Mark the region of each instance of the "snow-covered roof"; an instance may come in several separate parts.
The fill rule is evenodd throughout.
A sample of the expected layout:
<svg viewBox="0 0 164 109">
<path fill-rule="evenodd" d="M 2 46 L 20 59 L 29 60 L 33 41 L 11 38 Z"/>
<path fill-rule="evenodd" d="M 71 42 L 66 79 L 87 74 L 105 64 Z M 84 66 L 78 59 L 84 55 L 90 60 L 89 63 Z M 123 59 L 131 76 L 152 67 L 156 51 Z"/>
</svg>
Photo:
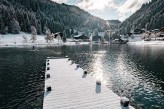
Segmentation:
<svg viewBox="0 0 164 109">
<path fill-rule="evenodd" d="M 84 34 L 80 34 L 78 35 L 73 36 L 75 37 L 79 37 L 83 35 Z"/>
<path fill-rule="evenodd" d="M 106 32 L 99 32 L 98 35 L 102 37 L 104 37 L 105 33 Z"/>
</svg>

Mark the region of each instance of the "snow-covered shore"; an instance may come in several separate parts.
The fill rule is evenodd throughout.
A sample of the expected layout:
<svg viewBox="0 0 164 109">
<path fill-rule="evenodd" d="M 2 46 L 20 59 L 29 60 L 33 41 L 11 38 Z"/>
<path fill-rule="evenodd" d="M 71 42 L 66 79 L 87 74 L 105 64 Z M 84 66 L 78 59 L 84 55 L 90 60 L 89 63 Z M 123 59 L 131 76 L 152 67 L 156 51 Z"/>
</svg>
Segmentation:
<svg viewBox="0 0 164 109">
<path fill-rule="evenodd" d="M 138 41 L 128 42 L 127 44 L 140 45 L 164 45 L 164 41 L 147 41 L 141 40 L 143 41 Z"/>
<path fill-rule="evenodd" d="M 129 44 L 133 45 L 131 44 L 136 45 L 164 45 L 164 41 L 163 38 L 159 38 L 155 39 L 156 38 L 151 38 L 151 40 L 149 41 L 145 41 L 142 39 L 141 39 L 140 35 L 133 35 L 135 36 L 131 37 L 128 38 L 129 42 L 126 44 Z M 160 40 L 159 41 L 159 39 L 160 39 Z"/>
<path fill-rule="evenodd" d="M 46 42 L 45 37 L 44 35 L 37 35 L 37 39 L 34 44 L 33 42 L 32 44 L 32 40 L 30 40 L 31 38 L 31 34 L 26 33 L 22 32 L 19 33 L 21 34 L 10 34 L 4 35 L 0 34 L 0 47 L 22 47 L 27 46 L 25 47 L 30 46 L 52 46 L 67 45 L 78 45 L 74 42 L 71 42 L 71 39 L 67 39 L 69 40 L 65 43 L 62 42 L 62 40 L 55 39 L 52 41 L 48 43 Z M 89 44 L 89 42 L 79 42 L 81 43 L 77 43 L 80 44 Z M 26 40 L 23 38 L 24 36 L 26 39 Z"/>
</svg>

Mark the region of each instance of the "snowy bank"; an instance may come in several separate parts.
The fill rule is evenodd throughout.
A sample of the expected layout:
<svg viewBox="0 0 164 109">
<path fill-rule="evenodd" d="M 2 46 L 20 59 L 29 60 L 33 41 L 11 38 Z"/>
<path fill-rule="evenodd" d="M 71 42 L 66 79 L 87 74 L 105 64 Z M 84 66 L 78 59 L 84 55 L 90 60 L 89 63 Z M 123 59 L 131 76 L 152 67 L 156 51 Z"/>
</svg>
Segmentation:
<svg viewBox="0 0 164 109">
<path fill-rule="evenodd" d="M 164 45 L 164 41 L 145 41 L 144 40 L 140 41 L 128 42 L 127 44 L 140 45 Z"/>
<path fill-rule="evenodd" d="M 33 44 L 31 38 L 31 34 L 26 33 L 22 32 L 19 33 L 21 34 L 10 34 L 4 35 L 0 34 L 0 47 L 12 47 L 27 46 L 51 46 L 66 45 L 76 45 L 78 44 L 75 42 L 70 42 L 73 40 L 69 39 L 68 38 L 68 42 L 64 43 L 63 44 L 62 40 L 54 39 L 54 40 L 47 43 L 46 39 L 45 41 L 45 36 L 43 35 L 37 35 L 37 39 Z M 90 44 L 87 42 L 79 42 L 81 43 L 77 43 L 79 44 Z"/>
<path fill-rule="evenodd" d="M 151 38 L 151 40 L 149 41 L 145 41 L 139 36 L 141 35 L 133 35 L 133 36 L 128 38 L 129 42 L 126 44 L 140 45 L 164 45 L 164 42 L 163 37 L 159 38 L 161 37 Z"/>
</svg>

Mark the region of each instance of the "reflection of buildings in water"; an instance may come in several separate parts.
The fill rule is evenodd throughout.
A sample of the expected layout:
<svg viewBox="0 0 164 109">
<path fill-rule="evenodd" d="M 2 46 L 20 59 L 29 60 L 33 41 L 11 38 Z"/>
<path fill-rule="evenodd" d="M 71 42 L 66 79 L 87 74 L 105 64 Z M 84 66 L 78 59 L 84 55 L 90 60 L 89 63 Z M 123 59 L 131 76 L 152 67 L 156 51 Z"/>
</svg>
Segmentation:
<svg viewBox="0 0 164 109">
<path fill-rule="evenodd" d="M 133 52 L 138 54 L 143 57 L 146 58 L 149 56 L 149 57 L 153 57 L 151 59 L 152 62 L 154 59 L 154 62 L 157 58 L 162 57 L 163 53 L 162 51 L 164 51 L 164 47 L 159 45 L 130 45 L 131 49 L 132 47 Z"/>
</svg>

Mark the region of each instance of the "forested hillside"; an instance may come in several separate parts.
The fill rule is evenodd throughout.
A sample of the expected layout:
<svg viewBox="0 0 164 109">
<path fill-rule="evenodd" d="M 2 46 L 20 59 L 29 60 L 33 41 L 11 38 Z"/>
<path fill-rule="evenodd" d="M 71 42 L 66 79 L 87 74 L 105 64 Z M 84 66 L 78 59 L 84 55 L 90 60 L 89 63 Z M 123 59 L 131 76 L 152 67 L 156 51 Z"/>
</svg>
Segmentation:
<svg viewBox="0 0 164 109">
<path fill-rule="evenodd" d="M 164 0 L 152 0 L 151 2 L 143 5 L 137 12 L 132 15 L 127 19 L 123 22 L 121 23 L 120 28 L 120 32 L 121 34 L 125 34 L 129 32 L 130 32 L 131 29 L 139 29 L 146 28 L 148 30 L 157 29 L 161 29 L 159 28 L 164 27 Z"/>
<path fill-rule="evenodd" d="M 37 29 L 37 33 L 40 34 L 44 33 L 46 27 L 50 29 L 53 33 L 57 32 L 61 32 L 65 29 L 68 35 L 69 33 L 70 28 L 72 28 L 77 29 L 82 31 L 98 29 L 100 31 L 103 29 L 108 29 L 108 24 L 107 26 L 106 21 L 101 19 L 97 17 L 95 17 L 81 9 L 75 6 L 72 6 L 64 4 L 60 4 L 53 2 L 50 0 L 0 0 L 0 32 L 1 34 L 10 33 L 18 33 L 19 31 L 20 30 L 26 32 L 30 32 L 31 30 L 31 26 L 33 26 Z"/>
<path fill-rule="evenodd" d="M 118 20 L 107 20 L 110 26 L 110 29 L 114 30 L 119 28 L 119 25 L 122 23 Z"/>
</svg>

